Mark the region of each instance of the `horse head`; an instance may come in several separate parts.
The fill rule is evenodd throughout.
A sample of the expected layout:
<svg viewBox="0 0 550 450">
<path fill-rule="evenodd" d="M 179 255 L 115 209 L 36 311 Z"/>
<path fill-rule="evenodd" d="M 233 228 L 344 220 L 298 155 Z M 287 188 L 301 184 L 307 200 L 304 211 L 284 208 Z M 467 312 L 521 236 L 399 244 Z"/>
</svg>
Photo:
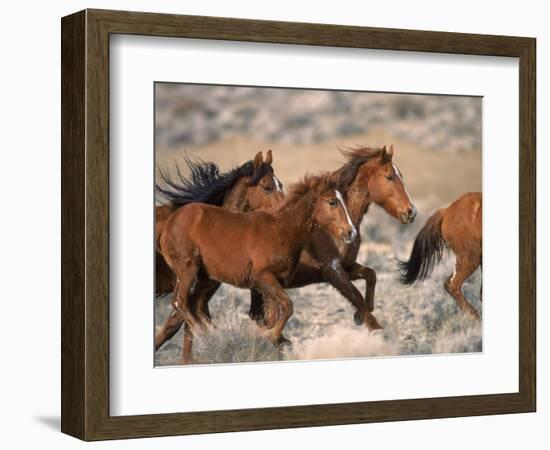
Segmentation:
<svg viewBox="0 0 550 450">
<path fill-rule="evenodd" d="M 247 188 L 245 194 L 247 203 L 250 210 L 265 209 L 271 209 L 281 204 L 285 196 L 282 184 L 276 176 L 272 167 L 273 159 L 272 151 L 268 150 L 265 160 L 264 161 L 262 152 L 258 152 L 252 162 L 253 172 L 247 184 Z"/>
<path fill-rule="evenodd" d="M 394 151 L 392 144 L 388 150 L 385 146 L 377 152 L 375 156 L 370 158 L 359 168 L 355 181 L 356 185 L 368 194 L 370 200 L 382 207 L 387 213 L 401 221 L 404 224 L 408 224 L 414 221 L 417 211 L 405 187 L 402 173 L 393 161 Z"/>
<path fill-rule="evenodd" d="M 312 217 L 319 227 L 325 230 L 333 239 L 338 240 L 346 244 L 351 243 L 357 236 L 357 231 L 352 222 L 342 195 L 336 187 L 336 183 L 328 176 L 320 182 L 319 191 Z"/>
</svg>

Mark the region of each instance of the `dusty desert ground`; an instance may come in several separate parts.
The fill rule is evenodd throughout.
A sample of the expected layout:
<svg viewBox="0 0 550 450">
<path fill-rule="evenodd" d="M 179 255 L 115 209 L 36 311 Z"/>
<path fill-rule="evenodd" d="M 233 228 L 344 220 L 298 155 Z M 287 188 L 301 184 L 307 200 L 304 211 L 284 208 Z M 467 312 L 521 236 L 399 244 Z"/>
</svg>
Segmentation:
<svg viewBox="0 0 550 450">
<path fill-rule="evenodd" d="M 364 326 L 356 326 L 352 321 L 353 307 L 333 288 L 325 283 L 288 291 L 296 308 L 293 316 L 286 325 L 285 334 L 293 343 L 278 354 L 248 316 L 249 292 L 223 284 L 210 303 L 215 327 L 195 338 L 194 357 L 198 364 L 303 359 L 316 359 L 474 352 L 482 351 L 482 326 L 463 316 L 452 299 L 443 288 L 443 281 L 453 270 L 454 256 L 448 255 L 426 282 L 406 288 L 397 281 L 395 260 L 407 258 L 414 238 L 426 219 L 436 209 L 449 203 L 464 192 L 481 190 L 482 177 L 480 128 L 464 134 L 449 113 L 456 110 L 469 117 L 476 114 L 477 103 L 470 101 L 462 105 L 463 111 L 453 103 L 444 107 L 435 102 L 437 112 L 453 126 L 445 126 L 444 119 L 423 118 L 422 113 L 406 116 L 391 127 L 376 122 L 352 133 L 329 133 L 321 139 L 307 138 L 309 131 L 299 130 L 306 138 L 283 139 L 274 132 L 243 133 L 240 129 L 198 140 L 195 134 L 189 134 L 182 142 L 176 141 L 170 144 L 169 133 L 173 131 L 173 113 L 160 108 L 161 132 L 157 141 L 157 163 L 169 169 L 187 152 L 208 161 L 216 161 L 222 169 L 228 169 L 249 159 L 259 150 L 273 149 L 275 174 L 288 186 L 308 171 L 334 170 L 343 162 L 337 147 L 360 145 L 378 146 L 393 144 L 395 148 L 394 160 L 403 173 L 406 186 L 419 211 L 414 224 L 402 225 L 374 205 L 365 217 L 361 229 L 363 239 L 358 262 L 376 269 L 378 278 L 374 313 L 384 328 L 382 333 L 369 334 Z M 183 337 L 181 331 L 155 354 L 155 365 L 179 365 Z M 464 285 L 465 296 L 481 311 L 479 296 L 481 276 L 478 270 Z M 155 299 L 155 326 L 159 327 L 171 310 L 169 295 Z M 221 128 L 215 120 L 209 125 L 193 125 L 205 130 L 200 136 L 208 135 L 208 130 Z M 419 97 L 414 105 L 424 105 L 429 112 L 433 98 Z M 310 119 L 305 125 L 324 129 L 323 121 Z M 165 96 L 182 100 L 171 89 Z M 364 282 L 356 282 L 357 287 L 364 292 Z M 440 138 L 434 141 L 430 136 L 437 134 Z M 174 105 L 172 101 L 167 103 L 168 110 Z"/>
</svg>

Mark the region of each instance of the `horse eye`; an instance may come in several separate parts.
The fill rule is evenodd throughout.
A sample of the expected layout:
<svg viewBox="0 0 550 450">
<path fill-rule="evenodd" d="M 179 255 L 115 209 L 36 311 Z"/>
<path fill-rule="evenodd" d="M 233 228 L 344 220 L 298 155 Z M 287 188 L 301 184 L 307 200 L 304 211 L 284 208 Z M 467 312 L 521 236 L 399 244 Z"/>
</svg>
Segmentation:
<svg viewBox="0 0 550 450">
<path fill-rule="evenodd" d="M 395 176 L 393 172 L 392 174 L 391 174 L 385 177 L 390 181 L 392 181 L 393 180 Z"/>
<path fill-rule="evenodd" d="M 263 187 L 265 191 L 269 192 L 272 191 L 272 187 L 269 185 L 267 185 Z"/>
<path fill-rule="evenodd" d="M 335 206 L 336 204 L 337 203 L 335 198 L 331 198 L 329 201 L 329 205 L 331 206 Z"/>
</svg>

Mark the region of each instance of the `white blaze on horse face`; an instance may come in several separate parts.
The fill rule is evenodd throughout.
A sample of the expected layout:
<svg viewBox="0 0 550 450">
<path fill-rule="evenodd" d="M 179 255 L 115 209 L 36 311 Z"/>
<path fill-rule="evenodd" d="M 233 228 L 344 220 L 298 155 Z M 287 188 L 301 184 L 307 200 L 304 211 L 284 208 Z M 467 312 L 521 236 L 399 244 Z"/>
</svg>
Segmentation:
<svg viewBox="0 0 550 450">
<path fill-rule="evenodd" d="M 277 192 L 282 193 L 284 193 L 284 189 L 282 184 L 279 179 L 275 176 L 273 176 L 276 187 Z"/>
<path fill-rule="evenodd" d="M 400 179 L 402 179 L 402 174 L 397 166 L 393 163 L 392 165 L 394 170 Z"/>
<path fill-rule="evenodd" d="M 355 227 L 353 223 L 352 222 L 347 209 L 345 203 L 341 194 L 338 190 L 334 190 L 337 198 L 340 202 L 344 210 L 348 223 L 351 227 L 351 235 L 350 239 L 348 243 L 353 242 L 357 236 L 357 232 Z"/>
<path fill-rule="evenodd" d="M 414 210 L 416 210 L 416 209 L 409 194 L 403 181 L 403 179 L 402 174 L 397 166 L 393 163 L 392 164 L 395 172 L 401 181 L 402 183 L 403 188 L 409 202 Z"/>
</svg>

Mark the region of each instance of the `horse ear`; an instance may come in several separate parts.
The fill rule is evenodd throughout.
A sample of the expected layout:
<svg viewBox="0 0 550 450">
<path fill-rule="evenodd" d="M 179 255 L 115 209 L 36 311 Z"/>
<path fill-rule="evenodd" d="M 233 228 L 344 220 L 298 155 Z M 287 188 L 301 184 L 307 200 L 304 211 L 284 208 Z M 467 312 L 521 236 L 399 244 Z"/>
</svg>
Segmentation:
<svg viewBox="0 0 550 450">
<path fill-rule="evenodd" d="M 265 160 L 265 164 L 271 165 L 273 161 L 272 151 L 271 149 L 267 151 L 267 155 Z"/>
<path fill-rule="evenodd" d="M 380 157 L 381 162 L 383 163 L 387 163 L 391 162 L 393 155 L 393 145 L 390 146 L 390 150 L 388 152 L 386 145 L 384 145 L 381 152 Z"/>
<path fill-rule="evenodd" d="M 253 162 L 254 171 L 258 170 L 261 165 L 263 162 L 263 154 L 260 150 L 255 156 Z"/>
</svg>

